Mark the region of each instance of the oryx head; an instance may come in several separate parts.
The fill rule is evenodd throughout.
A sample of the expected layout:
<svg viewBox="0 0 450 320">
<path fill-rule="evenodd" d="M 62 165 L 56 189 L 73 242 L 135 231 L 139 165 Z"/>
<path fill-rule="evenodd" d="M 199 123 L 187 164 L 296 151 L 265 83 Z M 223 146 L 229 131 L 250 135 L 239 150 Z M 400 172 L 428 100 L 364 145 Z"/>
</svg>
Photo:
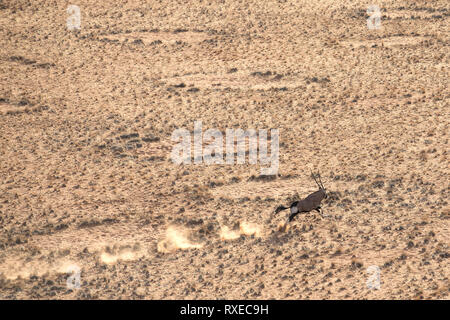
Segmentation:
<svg viewBox="0 0 450 320">
<path fill-rule="evenodd" d="M 314 180 L 318 186 L 320 191 L 321 190 L 322 190 L 324 194 L 324 197 L 326 200 L 327 196 L 326 189 L 325 189 L 321 180 L 321 177 L 319 172 L 317 172 L 317 176 L 319 180 L 316 179 L 316 174 L 315 176 L 311 170 L 311 175 Z"/>
</svg>

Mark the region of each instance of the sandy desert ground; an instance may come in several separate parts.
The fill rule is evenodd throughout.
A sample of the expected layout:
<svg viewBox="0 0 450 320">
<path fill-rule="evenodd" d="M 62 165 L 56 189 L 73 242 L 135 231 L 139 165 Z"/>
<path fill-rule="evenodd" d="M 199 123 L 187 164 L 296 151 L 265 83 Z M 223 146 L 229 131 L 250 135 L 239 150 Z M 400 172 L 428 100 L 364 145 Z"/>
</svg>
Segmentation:
<svg viewBox="0 0 450 320">
<path fill-rule="evenodd" d="M 449 28 L 450 2 L 446 1 L 380 1 L 373 3 L 357 0 L 201 1 L 45 1 L 1 0 L 0 11 L 0 299 L 449 299 L 450 286 L 449 125 Z M 204 129 L 279 129 L 279 168 L 277 176 L 260 175 L 261 164 L 174 164 L 171 157 L 173 131 L 182 127 L 193 132 L 194 121 L 201 121 Z M 297 216 L 285 233 L 278 230 L 288 213 L 273 214 L 274 209 L 317 190 L 309 171 L 319 171 L 330 196 L 323 201 L 324 218 L 315 211 Z M 372 4 L 381 7 L 381 28 L 369 30 L 367 7 Z M 81 30 L 67 30 L 69 4 L 80 7 Z M 379 271 L 379 288 L 369 288 L 368 281 Z"/>
</svg>

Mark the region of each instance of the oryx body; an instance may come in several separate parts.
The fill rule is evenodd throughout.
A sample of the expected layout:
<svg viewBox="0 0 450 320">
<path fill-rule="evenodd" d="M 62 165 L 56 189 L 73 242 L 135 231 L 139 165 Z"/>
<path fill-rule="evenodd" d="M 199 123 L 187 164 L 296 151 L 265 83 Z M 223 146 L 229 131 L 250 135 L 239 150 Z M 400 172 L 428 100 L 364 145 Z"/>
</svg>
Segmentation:
<svg viewBox="0 0 450 320">
<path fill-rule="evenodd" d="M 325 198 L 327 198 L 326 190 L 323 186 L 320 176 L 320 174 L 317 175 L 319 179 L 320 183 L 316 180 L 315 176 L 311 173 L 312 176 L 316 183 L 319 187 L 319 190 L 309 195 L 305 198 L 299 201 L 293 202 L 290 206 L 290 214 L 286 223 L 291 222 L 296 215 L 303 212 L 307 213 L 308 212 L 315 210 L 322 214 L 320 210 L 321 208 L 321 201 Z M 275 209 L 275 213 L 277 213 L 288 208 L 281 205 Z"/>
</svg>

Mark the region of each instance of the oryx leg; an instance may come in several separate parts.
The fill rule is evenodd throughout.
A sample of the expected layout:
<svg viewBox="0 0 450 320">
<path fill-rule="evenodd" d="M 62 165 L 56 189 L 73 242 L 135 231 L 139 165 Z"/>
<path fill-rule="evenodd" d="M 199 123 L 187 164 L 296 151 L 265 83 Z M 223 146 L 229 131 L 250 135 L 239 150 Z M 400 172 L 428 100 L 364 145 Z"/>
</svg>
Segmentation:
<svg viewBox="0 0 450 320">
<path fill-rule="evenodd" d="M 323 210 L 321 206 L 320 206 L 315 209 L 315 210 L 319 212 L 323 219 L 324 218 L 329 217 L 328 215 L 324 215 L 323 212 Z"/>
<path fill-rule="evenodd" d="M 284 232 L 286 231 L 288 226 L 292 220 L 293 220 L 295 216 L 299 214 L 298 210 L 297 212 L 291 213 L 287 218 L 285 222 L 281 227 L 279 230 L 279 231 Z"/>
</svg>

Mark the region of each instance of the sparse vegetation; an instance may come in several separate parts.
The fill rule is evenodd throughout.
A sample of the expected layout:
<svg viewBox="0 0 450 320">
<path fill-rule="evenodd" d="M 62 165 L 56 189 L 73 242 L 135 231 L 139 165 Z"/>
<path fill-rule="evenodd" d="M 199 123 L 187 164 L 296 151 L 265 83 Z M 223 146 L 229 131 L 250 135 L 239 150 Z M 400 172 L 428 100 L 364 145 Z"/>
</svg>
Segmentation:
<svg viewBox="0 0 450 320">
<path fill-rule="evenodd" d="M 449 299 L 449 209 L 448 126 L 448 1 L 382 3 L 381 30 L 367 29 L 367 2 L 361 1 L 185 1 L 130 2 L 118 7 L 114 2 L 79 4 L 83 17 L 80 31 L 64 30 L 63 1 L 47 2 L 44 11 L 40 1 L 1 1 L 0 69 L 0 297 L 9 299 L 335 299 Z M 215 128 L 225 136 L 226 129 L 280 129 L 279 173 L 275 176 L 260 175 L 260 166 L 247 164 L 219 165 L 175 165 L 171 160 L 173 130 L 184 127 L 191 133 L 196 120 L 202 121 L 204 131 Z M 276 230 L 285 217 L 271 215 L 277 204 L 294 202 L 317 190 L 308 173 L 320 169 L 329 196 L 321 202 L 328 219 L 315 214 L 298 215 L 284 234 Z M 67 289 L 67 263 L 76 264 L 82 271 L 80 289 Z M 379 266 L 381 282 L 379 291 L 366 288 L 369 266 Z"/>
</svg>

